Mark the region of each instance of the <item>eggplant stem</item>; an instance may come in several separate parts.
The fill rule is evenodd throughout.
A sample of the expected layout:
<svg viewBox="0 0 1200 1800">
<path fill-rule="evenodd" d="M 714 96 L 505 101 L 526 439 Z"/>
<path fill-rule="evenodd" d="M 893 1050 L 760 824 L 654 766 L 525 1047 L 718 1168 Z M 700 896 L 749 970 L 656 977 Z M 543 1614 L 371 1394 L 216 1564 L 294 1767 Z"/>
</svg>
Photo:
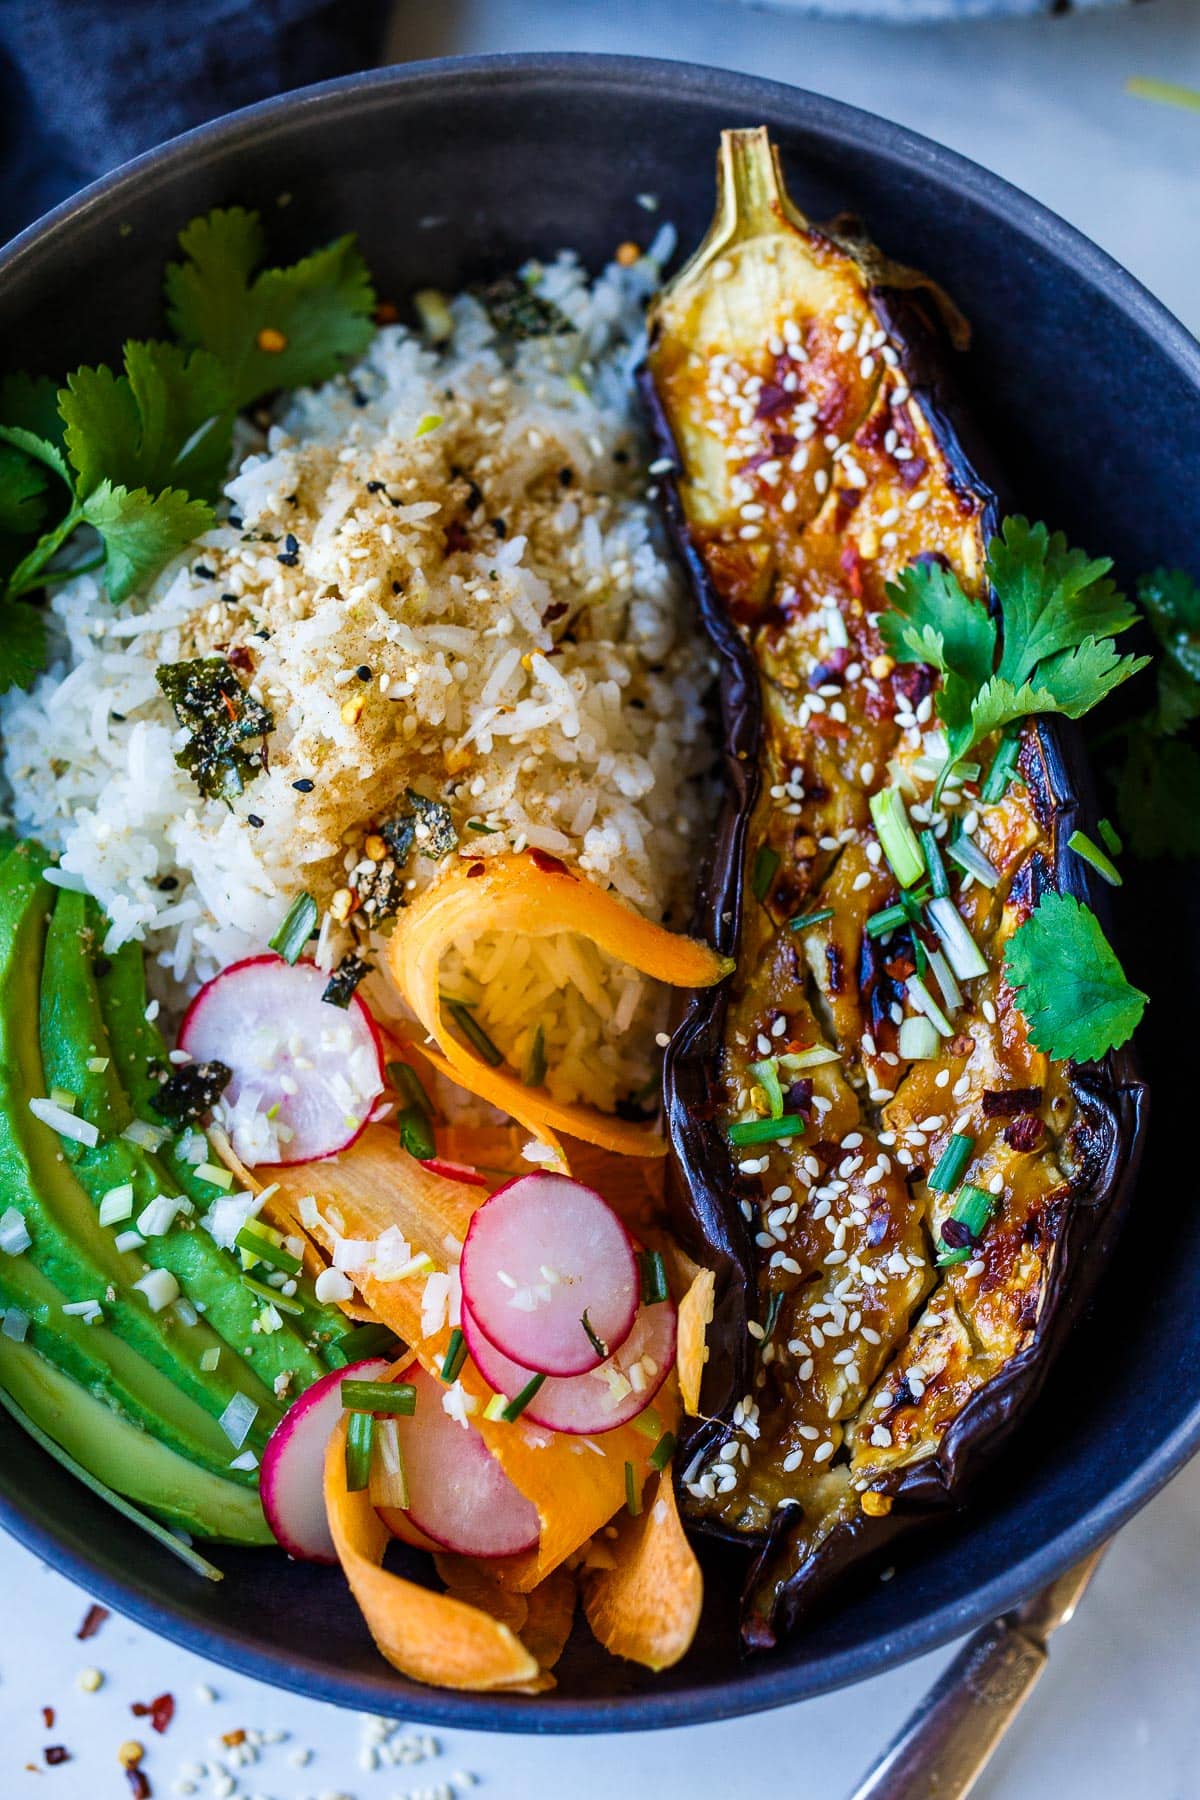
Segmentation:
<svg viewBox="0 0 1200 1800">
<path fill-rule="evenodd" d="M 732 246 L 763 236 L 776 235 L 787 230 L 808 231 L 808 222 L 787 193 L 776 147 L 771 143 L 766 127 L 723 130 L 717 161 L 717 203 L 713 221 L 699 247 L 669 285 L 668 291 L 684 288 L 706 274 Z"/>
</svg>

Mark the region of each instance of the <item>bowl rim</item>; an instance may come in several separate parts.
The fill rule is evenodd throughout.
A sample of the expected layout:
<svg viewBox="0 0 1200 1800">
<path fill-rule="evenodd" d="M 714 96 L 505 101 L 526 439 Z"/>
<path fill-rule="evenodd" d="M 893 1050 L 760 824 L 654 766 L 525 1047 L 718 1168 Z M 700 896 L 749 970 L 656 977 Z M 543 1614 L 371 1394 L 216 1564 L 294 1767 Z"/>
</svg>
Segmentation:
<svg viewBox="0 0 1200 1800">
<path fill-rule="evenodd" d="M 247 143 L 270 135 L 279 120 L 306 113 L 355 113 L 390 107 L 410 95 L 461 82 L 522 93 L 549 86 L 624 93 L 670 89 L 682 98 L 720 96 L 730 110 L 792 114 L 829 143 L 865 148 L 946 185 L 1077 270 L 1173 362 L 1186 385 L 1200 391 L 1200 341 L 1118 261 L 1043 204 L 964 155 L 874 113 L 785 83 L 712 66 L 637 56 L 549 51 L 431 59 L 338 77 L 253 104 L 183 133 L 120 165 L 35 221 L 0 250 L 0 282 L 51 255 L 77 224 L 127 198 L 141 201 L 166 186 L 184 163 L 223 161 Z M 1154 1496 L 1200 1447 L 1200 1390 L 1190 1412 L 1147 1458 L 1077 1520 L 991 1580 L 874 1643 L 838 1651 L 811 1665 L 760 1662 L 752 1679 L 732 1685 L 705 1683 L 667 1691 L 543 1701 L 429 1689 L 410 1684 L 380 1661 L 380 1675 L 341 1674 L 314 1657 L 266 1648 L 239 1628 L 196 1623 L 96 1567 L 89 1555 L 63 1544 L 52 1530 L 0 1492 L 0 1524 L 29 1550 L 102 1601 L 154 1633 L 242 1674 L 326 1702 L 374 1711 L 393 1709 L 401 1692 L 431 1724 L 518 1733 L 563 1734 L 678 1727 L 740 1716 L 796 1702 L 890 1670 L 998 1617 L 1105 1541 Z"/>
</svg>

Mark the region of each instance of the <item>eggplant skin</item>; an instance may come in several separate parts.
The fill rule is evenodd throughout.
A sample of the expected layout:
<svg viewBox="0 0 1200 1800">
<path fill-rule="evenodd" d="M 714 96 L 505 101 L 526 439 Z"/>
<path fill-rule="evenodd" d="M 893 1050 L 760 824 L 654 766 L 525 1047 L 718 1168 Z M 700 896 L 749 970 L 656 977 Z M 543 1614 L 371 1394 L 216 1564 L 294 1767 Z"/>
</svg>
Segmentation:
<svg viewBox="0 0 1200 1800">
<path fill-rule="evenodd" d="M 1060 1346 L 1091 1298 L 1128 1206 L 1144 1141 L 1149 1101 L 1128 1048 L 1097 1065 L 1054 1067 L 1072 1111 L 1059 1156 L 1067 1172 L 1042 1213 L 1046 1250 L 1032 1327 L 996 1372 L 971 1392 L 929 1452 L 870 1476 L 870 1514 L 851 1485 L 845 1502 L 814 1537 L 800 1504 L 778 1505 L 765 1527 L 713 1516 L 691 1500 L 688 1480 L 733 1436 L 736 1401 L 755 1390 L 758 1348 L 747 1327 L 762 1316 L 759 1255 L 739 1200 L 737 1173 L 719 1117 L 729 1106 L 721 1085 L 735 981 L 694 997 L 666 1055 L 663 1086 L 672 1154 L 669 1193 L 674 1227 L 690 1254 L 717 1273 L 717 1295 L 699 1418 L 685 1432 L 675 1459 L 681 1510 L 690 1525 L 754 1552 L 743 1596 L 743 1640 L 750 1649 L 768 1648 L 826 1600 L 844 1572 L 885 1551 L 903 1534 L 935 1523 L 968 1501 L 971 1489 L 1028 1415 Z M 655 455 L 672 466 L 659 482 L 666 526 L 717 654 L 727 793 L 696 893 L 694 927 L 726 954 L 738 956 L 752 901 L 744 891 L 767 751 L 764 682 L 747 619 L 714 581 L 710 539 L 687 516 L 685 458 L 654 370 L 658 319 L 652 316 L 650 352 L 637 377 Z M 946 483 L 987 539 L 999 524 L 998 486 L 979 476 L 990 461 L 960 400 L 950 371 L 955 346 L 963 343 L 962 321 L 931 283 L 886 261 L 841 226 L 811 237 L 845 251 L 857 263 L 869 303 L 899 358 L 899 370 L 937 442 Z M 1060 719 L 1039 719 L 1023 729 L 1020 771 L 1042 839 L 1017 871 L 1009 898 L 1018 914 L 1027 914 L 1048 889 L 1074 894 L 1105 916 L 1107 896 L 1094 874 L 1066 845 L 1077 824 L 1094 823 L 1089 776 L 1078 730 Z M 784 197 L 784 215 L 794 224 L 798 217 Z"/>
</svg>

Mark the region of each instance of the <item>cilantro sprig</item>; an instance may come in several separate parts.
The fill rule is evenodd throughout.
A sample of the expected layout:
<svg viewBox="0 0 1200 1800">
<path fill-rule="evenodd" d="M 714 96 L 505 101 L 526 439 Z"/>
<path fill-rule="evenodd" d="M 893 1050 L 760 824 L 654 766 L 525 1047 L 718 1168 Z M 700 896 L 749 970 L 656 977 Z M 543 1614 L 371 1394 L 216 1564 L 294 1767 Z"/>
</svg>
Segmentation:
<svg viewBox="0 0 1200 1800">
<path fill-rule="evenodd" d="M 156 574 L 216 521 L 215 508 L 230 458 L 237 412 L 274 390 L 324 382 L 364 352 L 372 336 L 375 299 L 366 265 L 348 236 L 288 266 L 261 268 L 266 240 L 257 214 L 233 207 L 192 221 L 179 236 L 183 259 L 166 270 L 168 318 L 178 341 L 128 341 L 120 369 L 85 365 L 61 383 L 17 373 L 0 385 L 0 692 L 30 683 L 44 664 L 47 631 L 36 597 L 54 580 L 77 572 L 81 564 L 60 565 L 59 554 L 82 526 L 95 531 L 101 555 L 86 567 L 103 567 L 108 597 L 117 604 Z"/>
<path fill-rule="evenodd" d="M 1126 1042 L 1140 1022 L 1149 997 L 1128 982 L 1093 910 L 1070 895 L 1046 894 L 1030 917 L 1013 933 L 1005 948 L 1005 973 L 1028 1025 L 1031 1043 L 1053 1059 L 1095 1060 Z"/>
<path fill-rule="evenodd" d="M 1138 598 L 1157 647 L 1154 700 L 1146 709 L 1104 732 L 1096 744 L 1112 761 L 1118 811 L 1129 845 L 1137 857 L 1200 857 L 1200 753 L 1183 733 L 1200 718 L 1200 589 L 1183 570 L 1159 568 L 1138 581 Z"/>
<path fill-rule="evenodd" d="M 896 661 L 931 665 L 943 675 L 934 703 L 947 732 L 948 755 L 935 786 L 935 801 L 953 765 L 991 735 L 1022 718 L 1048 712 L 1079 718 L 1147 663 L 1147 658 L 1118 655 L 1111 639 L 1136 621 L 1136 611 L 1109 580 L 1110 560 L 1089 558 L 1043 525 L 1012 516 L 989 545 L 985 571 L 997 601 L 997 617 L 965 593 L 955 575 L 938 562 L 911 564 L 887 590 L 892 609 L 881 616 L 878 629 Z"/>
</svg>

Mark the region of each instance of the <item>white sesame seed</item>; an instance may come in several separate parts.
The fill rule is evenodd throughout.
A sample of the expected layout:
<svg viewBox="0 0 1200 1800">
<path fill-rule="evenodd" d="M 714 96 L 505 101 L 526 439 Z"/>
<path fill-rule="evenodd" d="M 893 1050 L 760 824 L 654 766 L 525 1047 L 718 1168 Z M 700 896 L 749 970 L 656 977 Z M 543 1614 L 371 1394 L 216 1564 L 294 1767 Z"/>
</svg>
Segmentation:
<svg viewBox="0 0 1200 1800">
<path fill-rule="evenodd" d="M 822 1463 L 828 1460 L 834 1454 L 834 1445 L 831 1440 L 827 1439 L 821 1443 L 813 1454 L 813 1460 L 817 1463 Z"/>
</svg>

